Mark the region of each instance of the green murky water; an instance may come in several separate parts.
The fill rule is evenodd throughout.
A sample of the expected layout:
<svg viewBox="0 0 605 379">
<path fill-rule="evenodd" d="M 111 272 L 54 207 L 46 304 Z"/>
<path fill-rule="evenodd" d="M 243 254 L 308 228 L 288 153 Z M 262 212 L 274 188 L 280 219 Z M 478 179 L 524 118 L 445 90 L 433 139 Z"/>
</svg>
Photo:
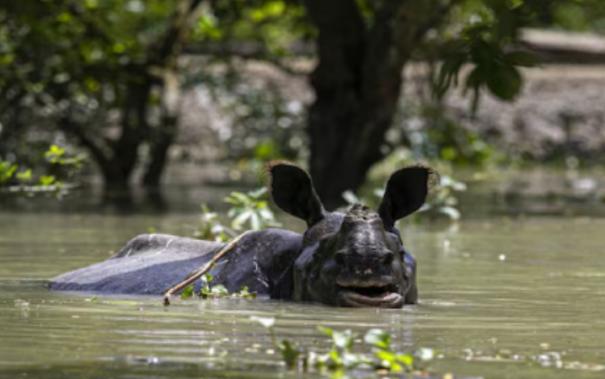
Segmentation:
<svg viewBox="0 0 605 379">
<path fill-rule="evenodd" d="M 492 218 L 464 221 L 455 227 L 402 224 L 406 244 L 419 260 L 420 305 L 397 310 L 349 309 L 262 300 L 238 300 L 186 301 L 164 308 L 159 298 L 98 297 L 48 292 L 43 286 L 44 280 L 65 271 L 104 259 L 130 237 L 149 228 L 185 235 L 190 234 L 197 217 L 191 214 L 121 216 L 113 215 L 1 212 L 0 217 L 0 378 L 196 378 L 221 377 L 280 378 L 305 376 L 287 371 L 272 352 L 268 332 L 249 320 L 250 316 L 276 316 L 278 334 L 319 350 L 327 349 L 329 343 L 315 328 L 320 324 L 340 329 L 351 328 L 361 333 L 374 326 L 389 330 L 398 349 L 434 348 L 440 356 L 429 365 L 436 374 L 491 378 L 605 378 L 605 218 Z"/>
</svg>

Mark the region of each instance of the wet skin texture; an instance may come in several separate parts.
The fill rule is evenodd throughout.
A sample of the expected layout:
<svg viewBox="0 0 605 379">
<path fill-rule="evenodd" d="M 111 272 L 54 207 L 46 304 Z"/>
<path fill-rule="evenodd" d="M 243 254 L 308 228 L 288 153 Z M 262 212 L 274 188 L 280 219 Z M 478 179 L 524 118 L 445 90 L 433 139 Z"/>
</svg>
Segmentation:
<svg viewBox="0 0 605 379">
<path fill-rule="evenodd" d="M 245 286 L 261 295 L 267 295 L 275 299 L 316 302 L 337 306 L 396 308 L 417 302 L 416 263 L 413 257 L 405 251 L 399 232 L 394 225 L 395 221 L 416 211 L 424 202 L 433 173 L 429 168 L 417 166 L 401 169 L 390 177 L 378 212 L 359 204 L 354 205 L 345 212 L 327 212 L 315 192 L 310 176 L 303 169 L 288 163 L 276 163 L 271 166 L 271 193 L 274 201 L 280 208 L 307 223 L 307 230 L 302 234 L 280 229 L 270 229 L 249 234 L 213 270 L 214 284 L 223 284 L 231 291 L 236 291 Z M 112 294 L 160 294 L 209 260 L 224 244 L 160 234 L 150 234 L 134 237 L 114 256 L 106 261 L 61 275 L 51 280 L 48 286 L 54 290 L 87 291 Z"/>
</svg>

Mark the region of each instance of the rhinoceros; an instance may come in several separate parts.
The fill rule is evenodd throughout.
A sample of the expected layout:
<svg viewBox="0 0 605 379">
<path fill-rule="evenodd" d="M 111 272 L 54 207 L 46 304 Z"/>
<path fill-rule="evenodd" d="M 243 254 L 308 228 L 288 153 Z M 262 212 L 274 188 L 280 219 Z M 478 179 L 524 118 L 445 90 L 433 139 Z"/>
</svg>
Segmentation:
<svg viewBox="0 0 605 379">
<path fill-rule="evenodd" d="M 222 284 L 230 291 L 238 291 L 244 286 L 260 295 L 267 295 L 271 298 L 303 302 L 316 302 L 335 306 L 396 308 L 417 302 L 416 260 L 405 248 L 395 222 L 419 209 L 423 205 L 434 173 L 430 168 L 418 165 L 399 169 L 388 179 L 383 197 L 377 211 L 360 204 L 354 204 L 345 211 L 326 211 L 318 196 L 308 173 L 293 163 L 280 162 L 270 165 L 270 193 L 276 205 L 284 211 L 306 222 L 307 229 L 302 233 L 274 228 L 248 233 L 212 270 L 214 284 Z M 112 257 L 102 262 L 60 275 L 49 281 L 50 290 L 83 291 L 107 294 L 159 295 L 211 259 L 226 244 L 162 234 L 142 234 L 131 239 Z"/>
</svg>

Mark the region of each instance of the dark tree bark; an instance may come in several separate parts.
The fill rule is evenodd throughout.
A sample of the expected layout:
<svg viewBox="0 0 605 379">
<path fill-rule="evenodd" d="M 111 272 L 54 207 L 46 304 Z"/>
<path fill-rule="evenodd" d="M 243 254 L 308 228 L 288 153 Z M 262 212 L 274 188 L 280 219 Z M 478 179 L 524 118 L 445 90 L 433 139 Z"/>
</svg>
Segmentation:
<svg viewBox="0 0 605 379">
<path fill-rule="evenodd" d="M 120 134 L 114 139 L 99 137 L 98 129 L 85 127 L 72 119 L 68 114 L 61 123 L 63 129 L 76 137 L 83 146 L 87 148 L 98 165 L 103 176 L 106 193 L 106 199 L 125 198 L 124 194 L 129 192 L 132 175 L 139 161 L 139 148 L 146 142 L 149 146 L 148 163 L 144 170 L 143 182 L 145 186 L 158 187 L 167 159 L 168 150 L 174 139 L 177 132 L 178 118 L 176 107 L 179 93 L 179 85 L 176 73 L 176 64 L 178 56 L 186 40 L 191 23 L 202 0 L 178 0 L 175 10 L 168 20 L 168 26 L 165 33 L 157 42 L 148 47 L 145 61 L 129 68 L 128 80 L 120 109 Z M 159 85 L 162 90 L 162 115 L 157 125 L 149 125 L 150 98 L 153 88 Z M 89 26 L 94 29 L 94 22 Z"/>
<path fill-rule="evenodd" d="M 150 143 L 149 161 L 144 174 L 143 181 L 144 185 L 149 188 L 159 187 L 162 175 L 166 166 L 168 158 L 168 151 L 174 140 L 178 131 L 180 91 L 178 76 L 175 70 L 166 69 L 164 73 L 161 100 L 162 98 L 161 108 L 160 125 L 156 128 L 150 131 L 149 139 Z"/>
<path fill-rule="evenodd" d="M 143 178 L 143 184 L 147 187 L 156 188 L 160 186 L 161 179 L 168 159 L 168 152 L 177 135 L 179 118 L 178 111 L 178 106 L 180 99 L 180 85 L 177 73 L 177 59 L 189 34 L 189 26 L 202 0 L 181 0 L 177 5 L 175 11 L 170 20 L 166 33 L 155 48 L 156 53 L 149 56 L 149 66 L 156 68 L 161 68 L 160 78 L 162 83 L 161 94 L 161 110 L 160 124 L 149 131 L 149 150 L 150 154 Z"/>
<path fill-rule="evenodd" d="M 385 135 L 393 120 L 400 95 L 403 67 L 428 30 L 441 22 L 451 5 L 438 0 L 387 0 L 380 3 L 380 7 L 373 10 L 374 18 L 371 24 L 363 18 L 355 0 L 305 0 L 305 6 L 312 21 L 319 31 L 318 46 L 319 62 L 311 77 L 311 84 L 314 89 L 316 98 L 309 111 L 308 130 L 311 151 L 310 170 L 316 184 L 318 192 L 328 207 L 342 204 L 342 193 L 348 189 L 357 189 L 363 182 L 370 167 L 386 155 L 383 147 Z"/>
</svg>

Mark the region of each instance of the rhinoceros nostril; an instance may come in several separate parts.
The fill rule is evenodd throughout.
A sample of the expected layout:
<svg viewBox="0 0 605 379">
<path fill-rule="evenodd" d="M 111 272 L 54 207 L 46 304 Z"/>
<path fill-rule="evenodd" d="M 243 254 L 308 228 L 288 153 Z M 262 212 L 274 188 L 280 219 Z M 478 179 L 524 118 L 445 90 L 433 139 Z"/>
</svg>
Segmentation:
<svg viewBox="0 0 605 379">
<path fill-rule="evenodd" d="M 336 252 L 334 256 L 335 261 L 340 265 L 344 265 L 346 260 L 346 253 L 342 252 Z"/>
<path fill-rule="evenodd" d="M 393 252 L 389 251 L 383 254 L 383 260 L 384 264 L 389 265 L 393 262 L 394 256 Z"/>
</svg>

